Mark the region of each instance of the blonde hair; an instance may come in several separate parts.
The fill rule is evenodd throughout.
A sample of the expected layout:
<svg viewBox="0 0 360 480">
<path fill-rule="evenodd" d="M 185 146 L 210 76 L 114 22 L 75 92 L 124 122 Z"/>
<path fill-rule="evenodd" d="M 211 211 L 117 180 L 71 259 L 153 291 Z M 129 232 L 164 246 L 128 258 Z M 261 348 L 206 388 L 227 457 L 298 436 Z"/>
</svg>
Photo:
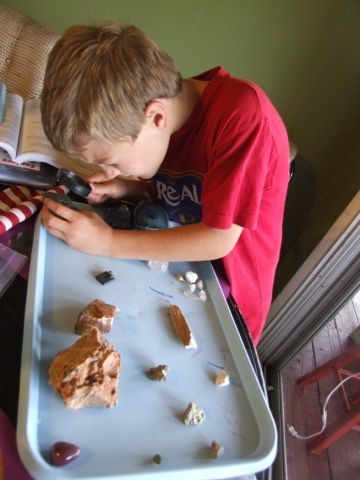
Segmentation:
<svg viewBox="0 0 360 480">
<path fill-rule="evenodd" d="M 55 148 L 71 154 L 77 154 L 82 146 L 77 143 L 80 136 L 89 140 L 94 139 L 111 143 L 126 138 L 136 139 L 144 120 L 144 111 L 149 102 L 155 99 L 174 97 L 180 93 L 182 84 L 181 76 L 173 60 L 163 51 L 143 32 L 136 27 L 117 22 L 113 22 L 98 26 L 87 26 L 77 25 L 69 28 L 57 42 L 50 53 L 45 74 L 41 103 L 42 120 L 45 133 Z"/>
</svg>

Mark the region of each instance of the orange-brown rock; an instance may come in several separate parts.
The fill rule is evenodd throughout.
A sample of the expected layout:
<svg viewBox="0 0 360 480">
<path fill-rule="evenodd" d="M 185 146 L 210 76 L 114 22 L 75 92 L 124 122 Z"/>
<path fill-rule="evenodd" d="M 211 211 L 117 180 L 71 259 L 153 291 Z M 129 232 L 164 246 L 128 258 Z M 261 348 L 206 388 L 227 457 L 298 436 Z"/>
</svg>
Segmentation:
<svg viewBox="0 0 360 480">
<path fill-rule="evenodd" d="M 93 328 L 70 347 L 58 353 L 53 360 L 49 369 L 50 378 L 49 382 L 63 399 L 67 408 L 76 409 L 89 406 L 114 407 L 118 401 L 118 382 L 121 366 L 121 356 L 109 342 L 102 338 L 98 330 Z"/>
<path fill-rule="evenodd" d="M 93 299 L 80 313 L 75 324 L 75 333 L 80 335 L 91 330 L 91 328 L 95 327 L 102 333 L 108 333 L 112 327 L 113 321 L 118 312 L 118 308 L 117 307 L 106 303 L 98 299 Z"/>
</svg>

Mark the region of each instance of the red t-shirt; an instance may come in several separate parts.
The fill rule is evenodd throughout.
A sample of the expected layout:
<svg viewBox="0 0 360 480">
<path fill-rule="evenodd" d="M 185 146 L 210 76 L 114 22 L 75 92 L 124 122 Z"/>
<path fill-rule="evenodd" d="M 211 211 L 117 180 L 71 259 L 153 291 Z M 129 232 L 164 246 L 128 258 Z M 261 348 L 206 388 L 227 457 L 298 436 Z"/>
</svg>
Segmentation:
<svg viewBox="0 0 360 480">
<path fill-rule="evenodd" d="M 182 223 L 202 222 L 212 228 L 227 229 L 234 223 L 244 228 L 234 248 L 222 261 L 231 292 L 246 322 L 255 344 L 259 340 L 271 302 L 274 277 L 281 245 L 283 213 L 289 175 L 289 144 L 286 130 L 279 115 L 263 91 L 251 82 L 233 78 L 221 66 L 194 78 L 209 81 L 191 116 L 181 129 L 172 135 L 166 156 L 158 172 L 153 179 L 155 198 L 168 212 L 172 220 Z"/>
</svg>

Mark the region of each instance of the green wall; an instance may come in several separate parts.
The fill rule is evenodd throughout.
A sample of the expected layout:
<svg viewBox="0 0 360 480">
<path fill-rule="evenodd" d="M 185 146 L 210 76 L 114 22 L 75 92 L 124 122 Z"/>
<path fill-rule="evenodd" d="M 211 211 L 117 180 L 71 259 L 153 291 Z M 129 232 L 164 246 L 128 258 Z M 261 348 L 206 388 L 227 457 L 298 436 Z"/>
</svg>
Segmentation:
<svg viewBox="0 0 360 480">
<path fill-rule="evenodd" d="M 73 23 L 95 23 L 111 19 L 120 19 L 137 25 L 148 33 L 169 53 L 174 57 L 185 76 L 195 74 L 215 65 L 222 64 L 236 75 L 255 81 L 265 89 L 280 112 L 287 126 L 290 138 L 297 144 L 300 153 L 296 167 L 296 173 L 290 185 L 286 215 L 284 247 L 277 279 L 278 290 L 308 255 L 358 190 L 360 183 L 360 2 L 355 0 L 78 0 L 10 0 L 1 3 L 60 33 Z"/>
</svg>

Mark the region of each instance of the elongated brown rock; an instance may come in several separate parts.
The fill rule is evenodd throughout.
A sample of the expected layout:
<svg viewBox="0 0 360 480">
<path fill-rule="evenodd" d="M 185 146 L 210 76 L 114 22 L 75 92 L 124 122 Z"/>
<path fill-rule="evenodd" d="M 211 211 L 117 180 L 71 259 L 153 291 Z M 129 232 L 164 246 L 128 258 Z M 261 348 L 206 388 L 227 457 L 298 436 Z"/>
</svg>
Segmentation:
<svg viewBox="0 0 360 480">
<path fill-rule="evenodd" d="M 185 348 L 189 349 L 192 348 L 197 348 L 197 344 L 190 327 L 187 322 L 180 308 L 176 305 L 171 305 L 169 308 L 169 313 L 172 324 L 174 329 L 177 336 L 183 344 Z"/>
</svg>

